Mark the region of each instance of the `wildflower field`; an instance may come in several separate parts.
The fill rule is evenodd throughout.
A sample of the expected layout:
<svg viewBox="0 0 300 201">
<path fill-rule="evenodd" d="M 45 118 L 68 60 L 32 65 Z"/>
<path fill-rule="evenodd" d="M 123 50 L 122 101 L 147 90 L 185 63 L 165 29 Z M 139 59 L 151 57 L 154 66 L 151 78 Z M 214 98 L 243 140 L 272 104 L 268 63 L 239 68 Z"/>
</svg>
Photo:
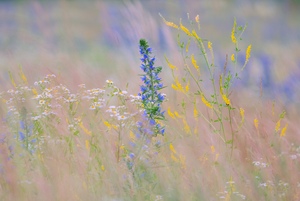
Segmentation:
<svg viewBox="0 0 300 201">
<path fill-rule="evenodd" d="M 1 28 L 8 37 L 0 37 L 1 50 L 0 103 L 0 201 L 30 201 L 34 200 L 57 201 L 121 201 L 226 200 L 285 200 L 300 200 L 300 133 L 297 127 L 300 120 L 299 92 L 300 74 L 299 46 L 296 21 L 291 20 L 286 23 L 280 18 L 285 31 L 277 30 L 270 19 L 280 12 L 284 5 L 243 2 L 217 3 L 213 1 L 188 2 L 177 0 L 157 3 L 138 1 L 128 3 L 97 1 L 88 3 L 61 1 L 55 3 L 43 2 L 0 3 L 1 15 Z M 273 32 L 263 28 L 265 21 L 273 25 Z M 223 14 L 214 19 L 218 24 L 212 22 L 212 15 L 209 11 Z M 287 33 L 291 37 L 281 40 Z"/>
</svg>

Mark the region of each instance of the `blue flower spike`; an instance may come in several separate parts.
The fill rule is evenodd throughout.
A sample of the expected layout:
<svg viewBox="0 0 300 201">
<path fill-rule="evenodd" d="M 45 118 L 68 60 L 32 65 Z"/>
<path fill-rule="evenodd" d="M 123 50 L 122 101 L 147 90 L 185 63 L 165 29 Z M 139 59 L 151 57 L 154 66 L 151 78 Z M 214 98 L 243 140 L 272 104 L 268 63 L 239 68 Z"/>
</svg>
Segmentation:
<svg viewBox="0 0 300 201">
<path fill-rule="evenodd" d="M 161 82 L 161 78 L 157 75 L 162 71 L 162 67 L 154 67 L 155 57 L 151 57 L 152 51 L 145 39 L 140 39 L 140 49 L 141 59 L 142 63 L 140 67 L 143 71 L 145 73 L 141 75 L 141 80 L 145 83 L 139 87 L 141 91 L 139 94 L 142 100 L 142 104 L 144 108 L 145 112 L 145 117 L 147 118 L 148 122 L 151 127 L 153 131 L 153 135 L 155 136 L 158 134 L 164 135 L 165 129 L 159 122 L 161 120 L 165 120 L 164 113 L 161 108 L 161 103 L 165 100 L 165 96 L 161 93 L 159 91 L 164 88 L 163 84 Z"/>
</svg>

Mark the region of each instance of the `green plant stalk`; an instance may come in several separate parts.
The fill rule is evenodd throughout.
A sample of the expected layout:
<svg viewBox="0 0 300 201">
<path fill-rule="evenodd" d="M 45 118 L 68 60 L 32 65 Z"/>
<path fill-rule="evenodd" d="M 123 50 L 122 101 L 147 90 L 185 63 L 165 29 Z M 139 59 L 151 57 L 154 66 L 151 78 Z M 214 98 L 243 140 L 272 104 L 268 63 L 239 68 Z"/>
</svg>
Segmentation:
<svg viewBox="0 0 300 201">
<path fill-rule="evenodd" d="M 220 128 L 223 135 L 223 137 L 225 140 L 226 143 L 226 138 L 224 126 L 222 120 L 223 117 L 222 116 L 221 108 L 217 97 L 217 92 L 215 84 L 215 80 L 213 76 L 213 74 L 211 70 L 205 49 L 203 42 L 201 38 L 199 38 L 199 40 L 195 38 L 196 42 L 197 41 L 203 55 L 210 74 L 211 80 L 212 83 L 215 96 L 214 97 L 216 104 L 217 102 L 218 107 L 218 112 L 217 112 L 214 108 L 214 111 L 217 116 L 217 117 L 221 119 L 220 124 Z M 219 112 L 220 113 L 220 117 L 218 113 Z M 190 73 L 191 75 L 191 72 Z"/>
</svg>

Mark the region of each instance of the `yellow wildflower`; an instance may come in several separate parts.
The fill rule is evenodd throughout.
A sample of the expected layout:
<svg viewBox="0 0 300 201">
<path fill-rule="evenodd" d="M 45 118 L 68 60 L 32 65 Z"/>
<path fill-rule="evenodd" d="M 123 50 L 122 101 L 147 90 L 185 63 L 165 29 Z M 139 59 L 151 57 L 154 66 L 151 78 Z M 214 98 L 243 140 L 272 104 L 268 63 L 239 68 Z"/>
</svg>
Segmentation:
<svg viewBox="0 0 300 201">
<path fill-rule="evenodd" d="M 172 84 L 171 87 L 175 90 L 182 91 L 180 92 L 185 92 L 181 84 L 178 80 L 178 78 L 175 78 L 175 84 Z"/>
<path fill-rule="evenodd" d="M 175 116 L 178 118 L 183 118 L 183 116 L 178 114 L 178 112 L 176 111 L 174 111 Z"/>
<path fill-rule="evenodd" d="M 231 57 L 231 61 L 233 61 L 234 63 L 235 59 L 235 54 L 232 54 Z"/>
<path fill-rule="evenodd" d="M 193 37 L 199 41 L 201 41 L 200 37 L 198 36 L 195 30 L 192 31 L 192 36 L 195 36 Z"/>
<path fill-rule="evenodd" d="M 170 143 L 169 148 L 170 149 L 172 153 L 176 154 L 176 150 L 175 150 L 173 145 L 171 144 L 173 143 Z"/>
<path fill-rule="evenodd" d="M 231 103 L 227 96 L 226 97 L 226 93 L 225 95 L 223 91 L 222 80 L 222 74 L 220 77 L 220 93 L 224 102 L 227 104 L 225 105 L 231 105 Z"/>
<path fill-rule="evenodd" d="M 192 54 L 191 57 L 191 61 L 193 65 L 196 70 L 199 70 L 199 66 L 198 66 L 196 61 L 194 57 L 194 54 Z"/>
<path fill-rule="evenodd" d="M 86 134 L 90 135 L 93 133 L 87 129 L 83 124 L 82 122 L 79 122 L 79 125 Z"/>
<path fill-rule="evenodd" d="M 175 67 L 177 66 L 175 66 L 169 62 L 169 61 L 166 56 L 165 59 L 170 69 L 171 67 L 172 70 L 177 68 Z"/>
<path fill-rule="evenodd" d="M 201 95 L 201 99 L 204 104 L 209 108 L 213 108 L 213 107 L 206 99 L 203 94 L 202 92 Z"/>
<path fill-rule="evenodd" d="M 129 134 L 131 140 L 134 141 L 136 140 L 136 136 L 135 135 L 131 130 Z"/>
<path fill-rule="evenodd" d="M 190 133 L 191 131 L 189 126 L 186 120 L 184 119 L 182 119 L 184 126 L 184 130 L 186 133 Z"/>
<path fill-rule="evenodd" d="M 105 171 L 105 168 L 103 164 L 101 166 L 101 170 L 104 171 Z"/>
<path fill-rule="evenodd" d="M 193 115 L 194 113 L 194 118 L 197 119 L 198 115 L 198 111 L 196 107 L 197 106 L 194 106 Z"/>
<path fill-rule="evenodd" d="M 160 16 L 163 20 L 166 25 L 174 28 L 179 29 L 178 25 L 177 25 L 172 22 L 167 21 L 161 14 L 159 14 Z"/>
<path fill-rule="evenodd" d="M 187 85 L 185 87 L 185 91 L 188 92 L 189 90 L 189 83 L 187 83 Z"/>
<path fill-rule="evenodd" d="M 184 26 L 183 26 L 181 22 L 180 21 L 180 26 L 181 30 L 187 34 L 188 36 L 192 36 L 191 32 Z"/>
<path fill-rule="evenodd" d="M 167 112 L 170 117 L 174 119 L 175 119 L 175 117 L 173 113 L 171 111 L 169 107 L 167 111 Z"/>
<path fill-rule="evenodd" d="M 25 84 L 28 84 L 27 79 L 24 73 L 23 72 L 21 65 L 20 68 L 20 74 L 21 78 Z"/>
<path fill-rule="evenodd" d="M 258 128 L 259 122 L 257 118 L 255 118 L 254 121 L 254 125 L 257 130 Z"/>
<path fill-rule="evenodd" d="M 226 94 L 221 94 L 222 96 L 222 98 L 226 104 L 227 105 L 231 105 L 230 99 L 227 98 Z"/>
<path fill-rule="evenodd" d="M 242 118 L 242 124 L 244 121 L 244 112 L 245 112 L 243 108 L 240 108 L 240 114 Z"/>
<path fill-rule="evenodd" d="M 276 124 L 275 129 L 276 133 L 277 132 L 280 130 L 281 120 L 282 119 L 279 119 Z"/>
<path fill-rule="evenodd" d="M 35 96 L 39 95 L 38 94 L 37 90 L 34 88 L 32 88 L 32 91 L 34 95 Z"/>
<path fill-rule="evenodd" d="M 208 49 L 212 49 L 212 44 L 209 40 L 208 43 Z"/>
<path fill-rule="evenodd" d="M 231 34 L 231 39 L 234 44 L 236 44 L 237 41 L 235 36 L 236 24 L 237 26 L 236 21 L 236 19 L 234 19 L 234 22 Z"/>
<path fill-rule="evenodd" d="M 286 134 L 286 132 L 288 124 L 286 124 L 285 127 L 282 128 L 280 135 L 280 137 L 284 137 Z"/>
<path fill-rule="evenodd" d="M 252 45 L 251 44 L 247 47 L 246 52 L 246 64 L 248 62 L 251 55 L 251 51 Z"/>
<path fill-rule="evenodd" d="M 103 122 L 105 126 L 109 129 L 111 129 L 112 126 L 109 122 L 105 121 Z"/>
</svg>

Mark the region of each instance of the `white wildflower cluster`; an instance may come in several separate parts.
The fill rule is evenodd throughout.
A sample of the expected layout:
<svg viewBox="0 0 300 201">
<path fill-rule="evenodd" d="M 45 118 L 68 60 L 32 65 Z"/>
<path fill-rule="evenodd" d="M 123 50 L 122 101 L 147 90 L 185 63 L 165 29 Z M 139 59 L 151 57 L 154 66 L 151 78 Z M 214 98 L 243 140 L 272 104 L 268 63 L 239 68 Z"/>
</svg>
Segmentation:
<svg viewBox="0 0 300 201">
<path fill-rule="evenodd" d="M 110 117 L 115 118 L 120 121 L 124 121 L 125 120 L 129 117 L 130 117 L 130 115 L 127 111 L 126 113 L 126 107 L 123 105 L 119 106 L 109 106 L 109 107 L 106 111 L 108 114 L 109 112 Z"/>
<path fill-rule="evenodd" d="M 86 99 L 86 100 L 90 101 L 90 105 L 89 108 L 90 110 L 94 110 L 99 109 L 104 107 L 105 105 L 106 100 L 103 97 L 106 91 L 104 89 L 96 88 L 92 88 L 94 89 L 86 90 L 82 93 L 84 94 L 82 98 L 82 99 Z"/>
<path fill-rule="evenodd" d="M 57 77 L 53 74 L 48 74 L 50 75 L 46 75 L 46 77 L 39 81 L 34 82 L 34 85 L 37 86 L 45 86 L 46 84 L 50 84 L 52 80 L 53 79 Z"/>
<path fill-rule="evenodd" d="M 263 162 L 257 161 L 253 161 L 252 163 L 255 167 L 260 168 L 265 168 L 269 166 L 269 164 Z"/>
<path fill-rule="evenodd" d="M 76 117 L 72 119 L 72 122 L 67 122 L 69 123 L 68 126 L 68 130 L 74 134 L 75 134 L 75 135 L 79 133 L 78 129 L 79 131 L 79 128 L 78 127 L 81 122 L 81 118 L 77 117 Z"/>
<path fill-rule="evenodd" d="M 275 186 L 273 182 L 269 180 L 267 181 L 263 181 L 258 184 L 258 187 L 261 188 L 266 188 L 273 189 L 274 185 Z M 256 178 L 256 179 L 261 180 L 261 178 L 257 177 Z"/>
</svg>

